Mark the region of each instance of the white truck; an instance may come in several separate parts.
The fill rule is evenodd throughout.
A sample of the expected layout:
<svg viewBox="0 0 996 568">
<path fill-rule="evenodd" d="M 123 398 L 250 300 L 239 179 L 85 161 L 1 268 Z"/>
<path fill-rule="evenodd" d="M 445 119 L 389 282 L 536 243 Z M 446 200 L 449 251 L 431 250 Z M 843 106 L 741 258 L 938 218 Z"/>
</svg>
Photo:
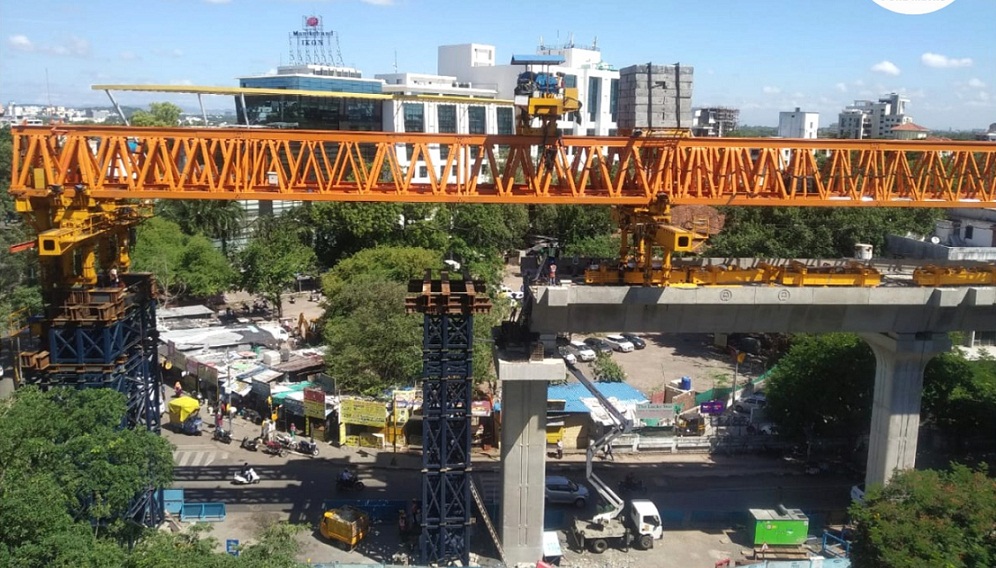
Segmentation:
<svg viewBox="0 0 996 568">
<path fill-rule="evenodd" d="M 625 506 L 623 512 L 612 518 L 599 519 L 597 515 L 593 520 L 575 519 L 573 527 L 575 541 L 580 548 L 588 548 L 592 553 L 603 553 L 611 543 L 625 550 L 632 544 L 640 549 L 647 550 L 653 548 L 654 541 L 663 538 L 663 527 L 658 509 L 652 501 L 640 499 L 632 499 Z"/>
<path fill-rule="evenodd" d="M 630 431 L 632 424 L 594 385 L 578 368 L 569 368 L 570 372 L 589 390 L 613 419 L 613 427 L 604 436 L 590 444 L 587 450 L 586 469 L 587 480 L 612 508 L 608 511 L 597 515 L 589 520 L 575 518 L 571 530 L 580 550 L 586 548 L 595 553 L 603 553 L 611 543 L 625 550 L 631 545 L 644 550 L 653 548 L 654 541 L 663 538 L 663 529 L 661 517 L 655 503 L 645 499 L 635 499 L 625 502 L 593 472 L 592 464 L 595 453 L 609 444 L 620 434 Z"/>
</svg>

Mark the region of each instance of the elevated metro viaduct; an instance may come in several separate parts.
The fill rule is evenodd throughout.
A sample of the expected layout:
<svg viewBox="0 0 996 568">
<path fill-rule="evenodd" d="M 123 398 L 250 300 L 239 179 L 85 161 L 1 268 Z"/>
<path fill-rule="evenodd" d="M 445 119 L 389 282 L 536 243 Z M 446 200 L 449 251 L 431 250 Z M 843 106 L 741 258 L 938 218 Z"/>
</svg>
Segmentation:
<svg viewBox="0 0 996 568">
<path fill-rule="evenodd" d="M 598 137 L 486 136 L 482 135 L 223 129 L 52 126 L 14 128 L 10 191 L 17 207 L 38 235 L 37 241 L 15 245 L 14 250 L 38 249 L 46 303 L 60 306 L 76 287 L 95 287 L 100 273 L 115 267 L 127 272 L 132 229 L 151 214 L 152 199 L 352 201 L 359 202 L 613 205 L 630 217 L 658 202 L 677 205 L 975 208 L 996 206 L 996 146 L 987 143 L 865 140 L 677 139 L 648 136 Z M 858 312 L 896 303 L 891 289 L 864 299 L 871 290 L 853 290 L 857 308 L 841 310 L 840 300 L 819 300 L 817 296 L 839 292 L 790 290 L 788 296 L 758 300 L 763 294 L 753 289 L 598 288 L 582 293 L 573 288 L 534 288 L 530 324 L 534 330 L 581 331 L 624 328 L 635 331 L 751 330 L 770 313 L 780 314 L 776 331 L 793 329 L 807 312 L 827 324 L 813 329 L 853 329 L 834 325 L 842 312 Z M 545 379 L 564 377 L 563 362 L 521 363 L 498 360 L 506 397 L 523 403 L 507 405 L 503 438 L 503 538 L 509 564 L 539 558 L 542 527 L 543 447 L 539 421 L 545 411 Z M 919 377 L 924 362 L 941 348 L 933 333 L 972 326 L 956 308 L 916 325 L 898 326 L 904 315 L 882 316 L 880 324 L 854 329 L 870 334 L 881 364 L 876 397 L 876 431 L 915 431 L 919 384 L 900 393 L 903 374 Z M 884 461 L 868 469 L 882 472 L 876 479 L 913 459 L 909 443 L 899 451 L 873 449 Z M 655 229 L 661 239 L 682 235 L 652 219 L 643 226 Z M 652 262 L 644 253 L 643 268 L 652 274 Z M 932 307 L 930 293 L 918 305 Z M 825 151 L 825 163 L 816 160 L 816 151 Z M 909 416 L 897 426 L 892 415 Z M 736 301 L 745 313 L 733 316 Z M 668 327 L 671 319 L 690 325 Z M 889 331 L 901 334 L 890 339 L 880 334 Z M 423 167 L 428 179 L 414 176 Z M 815 306 L 804 306 L 807 293 Z"/>
<path fill-rule="evenodd" d="M 871 346 L 877 360 L 866 484 L 885 484 L 895 471 L 914 467 L 924 369 L 930 358 L 951 348 L 946 332 L 990 328 L 996 320 L 996 287 L 920 288 L 906 287 L 838 288 L 747 286 L 681 288 L 562 286 L 530 286 L 524 313 L 530 332 L 549 336 L 561 332 L 584 333 L 623 331 L 650 333 L 820 332 L 855 331 Z M 502 537 L 507 559 L 536 558 L 541 542 L 544 510 L 546 381 L 563 379 L 564 367 L 562 360 L 529 361 L 499 354 L 498 369 L 506 398 L 522 401 L 522 405 L 511 405 L 503 419 L 502 442 Z"/>
</svg>

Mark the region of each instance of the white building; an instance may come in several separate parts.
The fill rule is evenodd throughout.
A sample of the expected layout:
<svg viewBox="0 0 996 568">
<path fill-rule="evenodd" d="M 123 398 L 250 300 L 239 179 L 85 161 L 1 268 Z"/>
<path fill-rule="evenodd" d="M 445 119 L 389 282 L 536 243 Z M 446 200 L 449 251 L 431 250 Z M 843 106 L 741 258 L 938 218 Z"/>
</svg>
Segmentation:
<svg viewBox="0 0 996 568">
<path fill-rule="evenodd" d="M 856 100 L 853 105 L 847 107 L 839 114 L 839 137 L 848 139 L 887 138 L 891 137 L 893 128 L 913 121 L 912 117 L 905 115 L 906 105 L 910 100 L 896 93 L 891 93 L 875 102 L 868 100 Z"/>
<path fill-rule="evenodd" d="M 496 90 L 459 81 L 454 76 L 411 73 L 375 74 L 376 79 L 383 81 L 383 93 L 394 95 L 383 103 L 383 131 L 405 133 L 514 135 L 514 110 L 511 100 L 496 99 Z M 430 182 L 429 164 L 421 156 L 412 162 L 416 149 L 411 146 L 399 145 L 396 151 L 400 167 L 406 169 L 416 167 L 412 180 L 417 183 Z M 433 177 L 441 180 L 450 148 L 431 143 L 428 148 Z M 459 174 L 456 168 L 450 168 L 448 182 L 456 182 Z M 468 158 L 477 159 L 476 147 Z M 474 164 L 465 162 L 468 169 Z"/>
<path fill-rule="evenodd" d="M 584 47 L 570 42 L 562 47 L 540 46 L 535 50 L 537 55 L 561 55 L 566 61 L 561 65 L 552 65 L 545 71 L 564 74 L 564 87 L 577 87 L 582 108 L 576 121 L 571 116 L 558 122 L 558 127 L 563 133 L 574 135 L 603 136 L 616 134 L 616 118 L 619 84 L 619 71 L 602 61 L 601 54 L 596 46 Z M 496 64 L 496 52 L 494 46 L 483 44 L 458 44 L 438 47 L 438 73 L 456 77 L 459 82 L 478 88 L 495 89 L 499 99 L 513 99 L 518 75 L 528 69 L 522 66 L 507 64 Z"/>
<path fill-rule="evenodd" d="M 816 139 L 819 126 L 819 113 L 802 111 L 797 106 L 794 111 L 786 111 L 780 112 L 779 116 L 778 137 L 785 138 L 793 138 Z"/>
</svg>

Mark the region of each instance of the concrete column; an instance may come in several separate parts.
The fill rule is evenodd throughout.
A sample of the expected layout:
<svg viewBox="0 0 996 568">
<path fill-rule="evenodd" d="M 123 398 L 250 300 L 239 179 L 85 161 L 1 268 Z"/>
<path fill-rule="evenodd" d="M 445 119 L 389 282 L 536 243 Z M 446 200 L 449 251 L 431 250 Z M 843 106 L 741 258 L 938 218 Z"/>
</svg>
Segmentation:
<svg viewBox="0 0 996 568">
<path fill-rule="evenodd" d="M 920 333 L 916 334 L 860 334 L 871 347 L 877 360 L 868 458 L 865 481 L 867 486 L 887 484 L 896 470 L 912 469 L 915 464 L 924 368 L 935 355 L 948 351 L 952 344 L 945 333 Z"/>
<path fill-rule="evenodd" d="M 508 567 L 523 563 L 533 565 L 541 559 L 544 516 L 547 387 L 550 380 L 560 380 L 564 378 L 566 370 L 562 359 L 546 359 L 539 361 L 509 360 L 500 355 L 496 358 L 498 375 L 502 388 L 501 413 L 501 495 L 499 531 Z"/>
</svg>

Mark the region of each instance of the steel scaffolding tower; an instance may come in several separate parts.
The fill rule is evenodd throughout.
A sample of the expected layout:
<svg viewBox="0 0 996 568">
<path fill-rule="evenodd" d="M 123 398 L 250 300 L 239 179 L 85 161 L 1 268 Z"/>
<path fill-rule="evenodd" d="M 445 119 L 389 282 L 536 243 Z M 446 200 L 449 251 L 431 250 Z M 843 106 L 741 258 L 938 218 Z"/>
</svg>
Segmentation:
<svg viewBox="0 0 996 568">
<path fill-rule="evenodd" d="M 491 307 L 483 282 L 463 279 L 450 281 L 447 272 L 442 272 L 440 280 L 431 280 L 431 271 L 427 271 L 424 280 L 410 280 L 405 311 L 423 313 L 423 457 L 422 504 L 420 547 L 421 563 L 425 565 L 469 564 L 469 527 L 472 510 L 470 487 L 471 463 L 471 433 L 470 429 L 473 361 L 473 314 L 487 313 Z"/>
<path fill-rule="evenodd" d="M 161 428 L 160 406 L 163 401 L 160 366 L 157 357 L 158 333 L 156 329 L 154 283 L 151 274 L 122 274 L 122 287 L 73 288 L 57 295 L 43 324 L 33 333 L 38 349 L 20 352 L 20 364 L 25 384 L 32 384 L 46 390 L 55 387 L 96 388 L 111 388 L 127 396 L 127 409 L 121 425 L 130 428 L 142 427 L 158 433 Z M 136 497 L 126 515 L 128 519 L 150 527 L 159 525 L 164 520 L 164 509 L 160 490 L 151 488 Z"/>
</svg>

